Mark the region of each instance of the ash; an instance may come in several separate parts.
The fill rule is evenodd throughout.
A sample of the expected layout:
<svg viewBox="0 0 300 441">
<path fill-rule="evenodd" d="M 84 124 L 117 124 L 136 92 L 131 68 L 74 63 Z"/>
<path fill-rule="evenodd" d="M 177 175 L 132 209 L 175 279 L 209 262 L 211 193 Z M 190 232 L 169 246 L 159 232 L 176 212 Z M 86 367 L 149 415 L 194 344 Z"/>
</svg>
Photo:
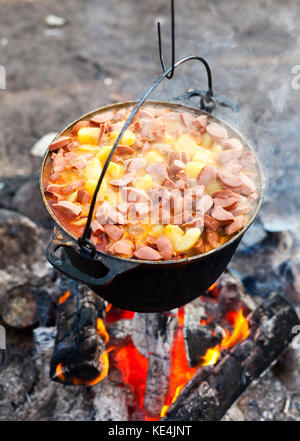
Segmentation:
<svg viewBox="0 0 300 441">
<path fill-rule="evenodd" d="M 137 99 L 160 71 L 154 24 L 160 18 L 168 35 L 169 5 L 162 1 L 154 2 L 136 0 L 104 2 L 74 0 L 14 1 L 3 0 L 0 4 L 1 61 L 7 73 L 6 90 L 0 90 L 0 249 L 0 324 L 6 327 L 8 352 L 0 351 L 0 420 L 128 420 L 129 389 L 120 388 L 116 371 L 96 386 L 64 386 L 49 380 L 49 368 L 56 330 L 56 304 L 62 281 L 45 260 L 45 249 L 52 225 L 39 194 L 37 175 L 44 146 L 43 142 L 36 144 L 44 135 L 61 130 L 66 124 L 94 108 L 113 102 Z M 230 265 L 231 273 L 239 279 L 255 304 L 266 298 L 275 290 L 281 292 L 295 307 L 300 315 L 300 247 L 298 121 L 300 94 L 296 76 L 299 62 L 299 47 L 300 9 L 297 1 L 246 0 L 236 8 L 237 1 L 216 2 L 193 0 L 176 4 L 177 56 L 198 53 L 207 58 L 212 68 L 215 92 L 238 104 L 242 109 L 236 114 L 220 109 L 217 114 L 245 134 L 258 152 L 266 175 L 265 201 L 259 217 L 246 234 Z M 225 415 L 224 420 L 300 420 L 300 345 L 293 344 L 269 370 L 249 387 Z M 167 99 L 177 96 L 190 87 L 205 88 L 204 74 L 197 65 L 189 64 L 176 72 L 174 80 L 163 84 L 152 98 Z M 50 27 L 44 19 L 50 12 L 66 20 L 62 26 Z M 126 335 L 126 324 L 111 332 Z M 170 39 L 166 38 L 164 48 L 168 59 Z M 17 292 L 26 293 L 26 302 L 19 296 Z"/>
</svg>

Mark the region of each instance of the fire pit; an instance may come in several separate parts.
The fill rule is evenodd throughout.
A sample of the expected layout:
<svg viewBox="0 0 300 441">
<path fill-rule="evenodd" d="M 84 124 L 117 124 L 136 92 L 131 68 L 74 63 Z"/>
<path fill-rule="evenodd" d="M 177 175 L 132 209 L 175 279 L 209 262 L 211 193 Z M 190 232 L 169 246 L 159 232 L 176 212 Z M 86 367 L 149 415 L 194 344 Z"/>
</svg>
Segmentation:
<svg viewBox="0 0 300 441">
<path fill-rule="evenodd" d="M 163 313 L 147 314 L 121 310 L 109 304 L 105 305 L 91 292 L 74 285 L 59 297 L 59 313 L 58 330 L 51 363 L 50 374 L 53 380 L 64 384 L 85 385 L 94 385 L 108 375 L 110 381 L 127 390 L 126 411 L 129 420 L 139 420 L 154 421 L 160 419 L 181 421 L 220 420 L 231 405 L 255 378 L 277 359 L 292 337 L 290 330 L 299 323 L 298 317 L 291 306 L 279 295 L 274 293 L 269 299 L 257 307 L 237 279 L 227 272 L 206 292 L 191 303 L 177 310 Z"/>
<path fill-rule="evenodd" d="M 74 110 L 74 98 L 68 103 L 69 84 L 53 94 L 53 99 L 43 90 L 39 97 L 44 96 L 48 115 L 59 115 L 55 121 L 47 119 L 42 111 L 38 119 L 39 108 L 30 93 L 17 92 L 7 98 L 10 129 L 22 134 L 22 139 L 14 139 L 7 128 L 2 129 L 15 143 L 12 157 L 8 155 L 11 176 L 0 181 L 0 239 L 2 247 L 0 295 L 0 325 L 5 328 L 7 351 L 0 350 L 0 420 L 98 420 L 102 421 L 135 420 L 191 421 L 196 420 L 299 420 L 299 349 L 296 344 L 288 346 L 298 329 L 299 297 L 299 231 L 287 232 L 284 221 L 289 203 L 288 190 L 291 163 L 283 161 L 282 150 L 290 154 L 289 161 L 293 161 L 292 150 L 278 147 L 272 163 L 276 162 L 279 170 L 267 172 L 284 176 L 284 183 L 272 182 L 272 207 L 284 204 L 283 215 L 272 211 L 266 223 L 266 210 L 254 222 L 230 264 L 231 272 L 226 272 L 207 290 L 197 292 L 193 301 L 177 309 L 151 314 L 121 310 L 98 297 L 89 289 L 54 271 L 45 261 L 44 248 L 50 236 L 49 217 L 42 212 L 42 205 L 38 200 L 37 175 L 16 176 L 15 158 L 16 148 L 20 148 L 19 164 L 26 164 L 26 171 L 36 169 L 37 161 L 23 150 L 26 145 L 74 114 L 81 114 L 89 105 L 85 96 L 91 96 L 95 83 L 95 73 L 102 69 L 87 56 L 76 54 L 70 66 L 77 74 L 78 65 L 87 69 L 88 86 L 71 83 L 81 100 Z M 263 102 L 267 95 L 256 98 L 229 80 L 228 57 L 235 37 L 223 41 L 215 39 L 224 53 L 210 54 L 223 61 L 220 71 L 228 95 L 238 92 L 236 100 L 243 104 L 240 117 L 250 121 L 248 129 L 256 145 L 264 146 L 276 126 L 280 130 L 282 143 L 293 142 L 293 135 L 288 129 L 294 120 L 289 111 L 270 115 L 270 103 Z M 116 68 L 105 73 L 113 84 L 92 107 L 108 102 L 133 100 L 137 98 L 128 94 L 129 86 Z M 267 47 L 253 52 L 260 64 L 255 64 L 263 85 L 273 62 L 266 61 Z M 232 60 L 249 80 L 249 89 L 255 89 L 254 60 L 241 61 L 240 57 Z M 27 127 L 19 128 L 18 108 L 20 98 L 31 111 Z M 276 28 L 282 42 L 286 41 L 286 26 Z M 43 38 L 57 38 L 61 30 L 50 30 Z M 246 28 L 244 43 L 249 41 L 250 28 Z M 196 24 L 189 5 L 186 9 L 192 21 Z M 149 82 L 152 69 L 150 62 L 146 75 Z M 6 153 L 6 145 L 1 138 L 0 149 Z M 276 103 L 276 91 L 272 89 L 272 104 Z M 8 48 L 14 47 L 14 39 L 10 39 Z M 122 90 L 123 96 L 116 97 L 117 90 Z M 270 150 L 266 149 L 263 157 L 269 157 Z M 191 30 L 191 38 L 197 38 L 195 31 Z M 39 78 L 34 72 L 32 82 Z M 192 77 L 194 73 L 192 69 L 187 72 Z"/>
</svg>

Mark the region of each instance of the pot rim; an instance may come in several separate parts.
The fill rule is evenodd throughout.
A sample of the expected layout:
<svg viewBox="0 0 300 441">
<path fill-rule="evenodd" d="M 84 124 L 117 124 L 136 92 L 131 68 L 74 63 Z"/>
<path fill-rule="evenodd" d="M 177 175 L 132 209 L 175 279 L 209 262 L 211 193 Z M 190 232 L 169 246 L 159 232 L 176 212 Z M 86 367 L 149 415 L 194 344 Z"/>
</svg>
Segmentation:
<svg viewBox="0 0 300 441">
<path fill-rule="evenodd" d="M 212 118 L 217 122 L 221 122 L 239 137 L 245 144 L 250 151 L 254 154 L 259 174 L 259 199 L 250 219 L 244 227 L 234 236 L 229 240 L 216 248 L 205 253 L 172 261 L 173 260 L 152 261 L 121 257 L 102 252 L 97 250 L 96 255 L 102 256 L 135 264 L 160 265 L 172 265 L 199 260 L 216 252 L 220 251 L 234 242 L 234 241 L 239 240 L 251 225 L 256 217 L 261 207 L 263 199 L 265 187 L 265 181 L 261 163 L 253 147 L 238 130 L 234 128 L 229 124 L 221 119 L 203 110 L 197 108 L 182 101 L 175 101 L 147 100 L 145 104 L 149 105 L 164 106 L 187 109 L 191 112 L 195 112 L 206 115 L 210 118 Z M 66 126 L 54 139 L 56 139 L 75 124 L 80 121 L 88 118 L 97 113 L 113 109 L 136 105 L 138 101 L 133 101 L 119 102 L 99 107 L 81 116 Z M 39 181 L 40 189 L 43 201 L 48 212 L 57 225 L 70 237 L 76 241 L 79 239 L 72 235 L 60 222 L 55 216 L 49 205 L 44 193 L 43 178 L 43 173 L 45 164 L 50 152 L 48 147 L 42 159 L 39 174 Z"/>
</svg>

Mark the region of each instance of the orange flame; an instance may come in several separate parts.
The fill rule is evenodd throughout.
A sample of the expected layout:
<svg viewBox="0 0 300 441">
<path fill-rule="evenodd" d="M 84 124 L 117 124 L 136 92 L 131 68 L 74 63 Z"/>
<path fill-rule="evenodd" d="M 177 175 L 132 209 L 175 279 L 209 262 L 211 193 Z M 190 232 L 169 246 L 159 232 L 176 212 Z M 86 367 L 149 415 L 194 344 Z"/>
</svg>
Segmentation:
<svg viewBox="0 0 300 441">
<path fill-rule="evenodd" d="M 124 383 L 129 386 L 130 390 L 140 409 L 143 409 L 143 404 L 145 392 L 147 375 L 148 365 L 148 359 L 139 353 L 139 352 L 131 341 L 127 346 L 119 349 L 114 353 L 113 357 L 116 364 L 122 374 L 122 379 Z"/>
<path fill-rule="evenodd" d="M 171 355 L 171 366 L 172 368 L 170 380 L 170 391 L 166 403 L 162 408 L 161 413 L 161 417 L 165 416 L 169 407 L 177 398 L 180 392 L 186 384 L 194 375 L 198 367 L 192 368 L 189 367 L 185 352 L 184 339 L 182 325 L 183 327 L 182 315 L 178 321 L 179 324 L 175 337 Z M 221 343 L 213 348 L 208 349 L 202 359 L 204 361 L 198 366 L 214 365 L 218 360 L 222 350 L 225 348 L 229 349 L 249 336 L 249 326 L 247 320 L 244 316 L 242 308 L 238 311 L 233 311 L 228 314 L 226 318 L 233 326 L 233 331 L 231 335 L 227 329 L 226 334 Z"/>
<path fill-rule="evenodd" d="M 71 380 L 74 385 L 82 385 L 91 386 L 95 385 L 105 378 L 107 376 L 109 368 L 109 363 L 108 352 L 106 351 L 101 354 L 100 358 L 102 358 L 103 366 L 102 372 L 94 379 L 90 381 L 84 380 L 76 377 L 72 377 L 72 380 Z"/>
<path fill-rule="evenodd" d="M 59 363 L 56 368 L 56 374 L 59 379 L 63 382 L 65 381 L 65 377 L 63 373 L 63 370 L 62 363 Z"/>
<path fill-rule="evenodd" d="M 109 339 L 109 335 L 106 330 L 106 328 L 102 319 L 100 318 L 98 318 L 97 321 L 97 330 L 98 334 L 104 338 L 105 343 L 108 343 Z"/>
<path fill-rule="evenodd" d="M 216 363 L 221 353 L 224 348 L 228 349 L 232 347 L 238 343 L 246 339 L 249 335 L 249 327 L 247 319 L 244 317 L 242 308 L 237 311 L 232 311 L 226 316 L 227 320 L 232 323 L 234 328 L 232 334 L 226 329 L 226 334 L 221 343 L 213 348 L 209 348 L 206 353 L 203 357 L 203 361 L 200 366 L 211 365 Z"/>
<path fill-rule="evenodd" d="M 102 359 L 103 364 L 103 368 L 101 374 L 100 374 L 94 379 L 90 381 L 89 381 L 75 377 L 70 377 L 70 380 L 72 384 L 77 385 L 82 385 L 91 386 L 95 385 L 106 377 L 108 373 L 109 367 L 109 363 L 108 352 L 110 351 L 106 351 L 101 354 L 100 358 Z M 66 380 L 66 378 L 63 372 L 63 368 L 62 363 L 59 363 L 56 368 L 56 374 L 59 379 L 64 383 Z"/>
<path fill-rule="evenodd" d="M 173 346 L 171 352 L 171 370 L 169 388 L 169 394 L 165 404 L 162 408 L 160 417 L 164 417 L 166 413 L 171 404 L 175 401 L 179 394 L 182 389 L 189 380 L 193 377 L 197 370 L 197 367 L 193 368 L 190 368 L 187 360 L 184 339 L 183 327 L 184 323 L 184 308 L 180 308 L 178 311 L 178 327 L 175 334 L 174 339 Z"/>
<path fill-rule="evenodd" d="M 71 293 L 70 293 L 69 289 L 68 291 L 66 291 L 63 295 L 59 297 L 58 302 L 59 304 L 63 304 L 69 297 Z"/>
<path fill-rule="evenodd" d="M 109 324 L 116 322 L 119 320 L 124 319 L 132 319 L 134 316 L 134 312 L 132 311 L 123 310 L 113 305 L 109 306 L 106 309 L 106 323 Z"/>
</svg>

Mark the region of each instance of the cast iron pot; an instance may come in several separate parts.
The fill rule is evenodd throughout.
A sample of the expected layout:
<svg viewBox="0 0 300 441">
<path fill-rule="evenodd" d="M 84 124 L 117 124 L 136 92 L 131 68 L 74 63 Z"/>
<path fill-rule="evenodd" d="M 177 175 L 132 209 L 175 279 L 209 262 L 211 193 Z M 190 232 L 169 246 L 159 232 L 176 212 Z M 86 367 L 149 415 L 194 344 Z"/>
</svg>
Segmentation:
<svg viewBox="0 0 300 441">
<path fill-rule="evenodd" d="M 258 190 L 259 196 L 256 207 L 251 218 L 241 231 L 226 243 L 215 249 L 200 255 L 173 261 L 146 261 L 116 257 L 98 251 L 94 257 L 89 256 L 80 249 L 76 238 L 66 231 L 55 216 L 48 204 L 44 194 L 43 173 L 45 164 L 49 159 L 49 151 L 47 151 L 43 160 L 40 173 L 40 185 L 44 202 L 49 213 L 55 222 L 54 236 L 47 249 L 47 257 L 52 265 L 66 275 L 88 286 L 97 294 L 114 305 L 123 309 L 141 312 L 152 312 L 167 311 L 181 306 L 196 298 L 213 284 L 225 269 L 232 257 L 245 232 L 253 222 L 261 206 L 263 189 L 263 179 L 259 162 L 256 157 L 257 164 L 259 185 Z M 253 150 L 241 135 L 224 122 L 205 112 L 185 104 L 157 101 L 146 101 L 150 106 L 165 107 L 177 111 L 188 111 L 197 116 L 205 114 L 217 123 L 221 122 L 228 130 L 230 137 L 238 138 L 255 154 Z M 89 119 L 95 114 L 103 111 L 114 110 L 135 105 L 137 102 L 125 102 L 102 107 L 80 118 L 68 126 L 59 136 L 79 121 L 83 119 Z M 57 253 L 58 248 L 63 248 L 65 252 L 59 257 Z"/>
</svg>

